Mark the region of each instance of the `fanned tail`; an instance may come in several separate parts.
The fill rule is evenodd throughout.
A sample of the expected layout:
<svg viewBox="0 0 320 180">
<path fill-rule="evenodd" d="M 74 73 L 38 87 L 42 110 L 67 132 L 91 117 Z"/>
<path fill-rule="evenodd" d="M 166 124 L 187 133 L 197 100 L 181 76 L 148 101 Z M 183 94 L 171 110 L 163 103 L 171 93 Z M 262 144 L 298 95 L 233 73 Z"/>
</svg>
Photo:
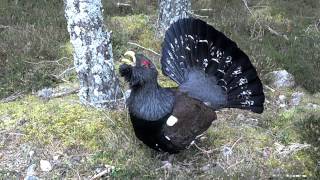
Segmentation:
<svg viewBox="0 0 320 180">
<path fill-rule="evenodd" d="M 237 47 L 236 43 L 231 40 L 208 24 L 201 20 L 192 18 L 185 18 L 173 23 L 166 33 L 162 50 L 162 56 L 161 60 L 162 68 L 162 72 L 180 85 L 180 90 L 186 92 L 192 97 L 196 98 L 210 104 L 213 108 L 236 108 L 247 109 L 257 113 L 263 113 L 264 96 L 262 84 L 255 69 L 251 63 L 247 55 Z"/>
</svg>

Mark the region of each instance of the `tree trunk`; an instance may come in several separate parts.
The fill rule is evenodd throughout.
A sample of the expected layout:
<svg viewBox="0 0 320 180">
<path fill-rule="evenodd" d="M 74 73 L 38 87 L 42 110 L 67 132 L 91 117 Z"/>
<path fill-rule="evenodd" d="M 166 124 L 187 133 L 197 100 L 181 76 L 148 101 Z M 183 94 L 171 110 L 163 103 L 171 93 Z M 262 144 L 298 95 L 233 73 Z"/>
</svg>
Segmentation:
<svg viewBox="0 0 320 180">
<path fill-rule="evenodd" d="M 160 37 L 164 35 L 166 30 L 168 29 L 171 24 L 179 19 L 188 17 L 188 14 L 191 10 L 191 1 L 189 0 L 159 0 L 159 10 L 158 25 L 158 29 L 160 33 Z"/>
<path fill-rule="evenodd" d="M 74 49 L 74 64 L 79 77 L 80 85 L 79 96 L 82 103 L 91 105 L 100 108 L 111 107 L 114 105 L 115 101 L 120 94 L 120 90 L 117 77 L 115 75 L 111 42 L 110 41 L 110 33 L 104 29 L 102 11 L 102 5 L 101 0 L 92 0 L 88 1 L 78 0 L 64 0 L 65 6 L 65 16 L 67 20 L 68 27 L 68 31 L 70 34 L 70 40 Z"/>
</svg>

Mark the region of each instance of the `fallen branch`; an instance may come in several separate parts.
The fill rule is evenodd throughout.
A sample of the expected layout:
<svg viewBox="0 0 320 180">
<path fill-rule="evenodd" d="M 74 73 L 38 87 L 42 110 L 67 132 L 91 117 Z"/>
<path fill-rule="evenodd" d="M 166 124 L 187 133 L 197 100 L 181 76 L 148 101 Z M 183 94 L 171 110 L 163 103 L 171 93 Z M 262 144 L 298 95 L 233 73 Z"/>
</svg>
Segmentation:
<svg viewBox="0 0 320 180">
<path fill-rule="evenodd" d="M 22 92 L 23 94 L 23 91 L 19 92 L 16 92 L 9 96 L 1 100 L 0 99 L 0 103 L 6 103 L 14 101 L 17 99 L 22 97 L 23 96 Z"/>
<path fill-rule="evenodd" d="M 73 67 L 68 68 L 58 75 L 58 77 L 60 77 L 64 75 L 66 73 L 75 69 L 74 65 Z"/>
<path fill-rule="evenodd" d="M 264 87 L 272 92 L 273 92 L 277 91 L 272 88 L 266 85 L 264 85 Z"/>
<path fill-rule="evenodd" d="M 132 42 L 128 42 L 128 44 L 136 46 L 143 49 L 151 52 L 159 56 L 161 56 L 160 53 L 158 53 L 155 51 L 151 49 L 147 48 L 144 47 L 136 43 Z"/>
<path fill-rule="evenodd" d="M 213 9 L 209 8 L 207 9 L 203 8 L 205 9 L 201 9 L 193 10 L 194 11 L 213 11 Z"/>
<path fill-rule="evenodd" d="M 117 5 L 118 7 L 122 7 L 120 6 L 125 7 L 131 7 L 131 4 L 127 3 L 122 3 L 118 2 Z"/>
<path fill-rule="evenodd" d="M 64 92 L 53 94 L 50 98 L 50 99 L 53 98 L 57 98 L 67 96 L 71 94 L 77 93 L 79 90 L 79 88 L 77 88 Z"/>
<path fill-rule="evenodd" d="M 193 13 L 195 12 L 188 11 L 189 14 L 196 17 L 201 18 L 209 18 L 209 16 L 204 16 Z"/>
<path fill-rule="evenodd" d="M 267 30 L 272 34 L 282 37 L 287 40 L 289 40 L 289 38 L 285 35 L 279 33 L 273 29 L 269 26 L 264 24 L 263 26 L 257 19 L 257 23 L 261 26 L 264 27 L 262 26 L 266 27 Z M 242 0 L 246 8 L 253 17 L 255 15 L 253 14 L 251 9 L 250 9 L 248 5 L 247 0 Z"/>
</svg>

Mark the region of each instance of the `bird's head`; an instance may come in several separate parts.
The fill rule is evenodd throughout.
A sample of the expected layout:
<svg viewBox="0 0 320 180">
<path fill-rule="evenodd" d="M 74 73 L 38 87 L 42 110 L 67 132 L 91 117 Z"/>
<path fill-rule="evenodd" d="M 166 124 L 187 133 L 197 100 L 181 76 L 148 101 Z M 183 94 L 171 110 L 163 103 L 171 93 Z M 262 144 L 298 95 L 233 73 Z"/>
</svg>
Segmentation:
<svg viewBox="0 0 320 180">
<path fill-rule="evenodd" d="M 145 86 L 143 85 L 152 84 L 157 84 L 157 70 L 154 64 L 148 58 L 141 54 L 136 54 L 136 53 L 132 51 L 128 51 L 124 54 L 124 58 L 120 61 L 124 63 L 120 66 L 119 72 L 120 70 L 120 75 L 125 78 L 126 81 L 129 82 L 131 88 Z"/>
</svg>

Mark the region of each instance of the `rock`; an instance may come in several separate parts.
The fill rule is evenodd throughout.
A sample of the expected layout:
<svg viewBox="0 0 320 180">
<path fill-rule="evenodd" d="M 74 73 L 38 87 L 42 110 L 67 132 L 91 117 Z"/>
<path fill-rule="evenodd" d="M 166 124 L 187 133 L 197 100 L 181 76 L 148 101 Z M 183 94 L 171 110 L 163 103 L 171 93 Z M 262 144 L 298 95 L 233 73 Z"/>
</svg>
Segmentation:
<svg viewBox="0 0 320 180">
<path fill-rule="evenodd" d="M 316 109 L 320 108 L 320 106 L 316 104 L 310 103 L 308 103 L 306 107 L 310 109 Z"/>
<path fill-rule="evenodd" d="M 52 167 L 49 161 L 45 160 L 40 160 L 40 169 L 43 171 L 48 172 L 52 170 Z"/>
<path fill-rule="evenodd" d="M 37 96 L 44 100 L 49 100 L 53 94 L 54 92 L 52 88 L 45 88 L 40 90 L 39 90 L 37 94 Z"/>
<path fill-rule="evenodd" d="M 299 105 L 304 95 L 304 93 L 300 92 L 295 92 L 292 94 L 292 98 L 290 102 L 290 105 L 295 106 Z"/>
<path fill-rule="evenodd" d="M 294 76 L 286 71 L 287 70 L 281 70 L 279 71 L 274 71 L 269 73 L 265 76 L 269 84 L 273 87 L 277 89 L 287 88 L 291 88 L 295 86 Z"/>
</svg>

